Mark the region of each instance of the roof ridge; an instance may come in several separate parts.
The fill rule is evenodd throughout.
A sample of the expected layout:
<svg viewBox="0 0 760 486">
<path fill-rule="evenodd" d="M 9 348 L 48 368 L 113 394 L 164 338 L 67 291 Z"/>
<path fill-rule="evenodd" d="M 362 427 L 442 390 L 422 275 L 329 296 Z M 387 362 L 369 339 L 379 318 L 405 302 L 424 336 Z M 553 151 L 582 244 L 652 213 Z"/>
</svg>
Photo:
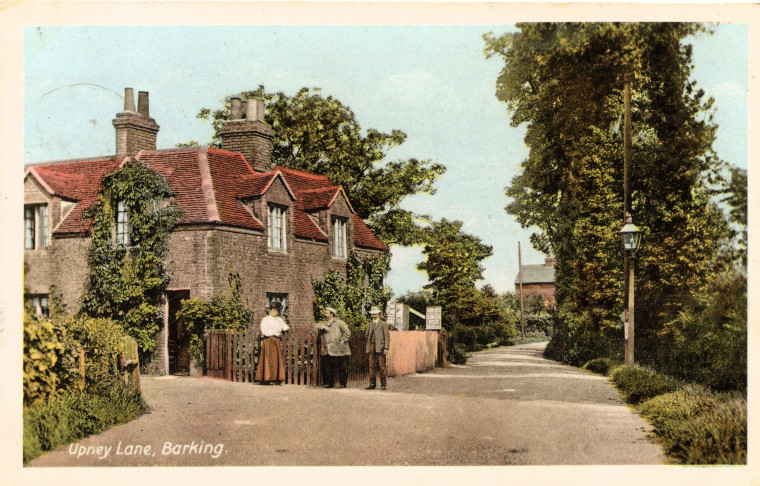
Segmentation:
<svg viewBox="0 0 760 486">
<path fill-rule="evenodd" d="M 108 156 L 96 156 L 94 157 L 80 158 L 62 159 L 46 161 L 36 162 L 32 162 L 24 165 L 25 169 L 33 167 L 41 167 L 57 165 L 69 164 L 81 162 L 108 161 L 122 160 L 120 158 L 114 155 Z"/>
<path fill-rule="evenodd" d="M 295 169 L 292 169 L 277 165 L 272 170 L 280 170 L 286 172 L 298 174 L 308 178 L 319 179 L 326 179 L 329 181 L 329 177 L 319 174 L 315 174 Z"/>
</svg>

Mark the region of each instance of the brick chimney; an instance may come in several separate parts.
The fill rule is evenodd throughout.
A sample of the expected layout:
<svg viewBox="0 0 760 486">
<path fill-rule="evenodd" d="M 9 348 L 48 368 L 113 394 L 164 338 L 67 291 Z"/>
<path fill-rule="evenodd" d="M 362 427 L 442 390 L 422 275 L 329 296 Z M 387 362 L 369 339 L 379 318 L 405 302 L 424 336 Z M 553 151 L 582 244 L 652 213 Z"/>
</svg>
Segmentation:
<svg viewBox="0 0 760 486">
<path fill-rule="evenodd" d="M 554 267 L 556 264 L 556 258 L 552 257 L 548 257 L 546 258 L 545 259 L 545 267 Z"/>
<path fill-rule="evenodd" d="M 224 123 L 220 133 L 223 149 L 242 153 L 255 172 L 268 172 L 272 170 L 272 128 L 264 120 L 264 101 L 260 99 L 252 99 L 242 102 L 240 98 L 232 98 L 231 100 L 229 120 Z"/>
<path fill-rule="evenodd" d="M 124 112 L 118 113 L 113 121 L 116 135 L 116 153 L 117 157 L 135 154 L 141 150 L 155 150 L 159 126 L 149 115 L 149 109 L 148 92 L 140 91 L 138 95 L 138 103 L 137 112 L 135 112 L 134 94 L 132 88 L 125 88 L 124 103 Z"/>
</svg>

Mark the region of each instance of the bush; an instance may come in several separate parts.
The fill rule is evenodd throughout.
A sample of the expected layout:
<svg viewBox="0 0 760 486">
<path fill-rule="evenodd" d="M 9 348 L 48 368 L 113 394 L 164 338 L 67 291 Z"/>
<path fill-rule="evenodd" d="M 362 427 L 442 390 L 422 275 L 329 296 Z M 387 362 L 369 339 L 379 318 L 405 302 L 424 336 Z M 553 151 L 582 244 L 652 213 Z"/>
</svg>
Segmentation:
<svg viewBox="0 0 760 486">
<path fill-rule="evenodd" d="M 125 334 L 117 324 L 109 319 L 79 316 L 67 320 L 64 324 L 70 337 L 76 341 L 83 349 L 85 356 L 85 390 L 92 393 L 106 393 L 120 382 L 117 365 L 117 360 Z"/>
<path fill-rule="evenodd" d="M 607 358 L 597 358 L 592 360 L 585 363 L 582 368 L 599 374 L 606 375 L 615 367 L 619 366 L 620 363 L 614 360 Z"/>
<path fill-rule="evenodd" d="M 741 397 L 717 396 L 703 388 L 687 387 L 681 390 L 656 397 L 641 404 L 640 413 L 652 424 L 657 435 L 663 443 L 668 454 L 682 463 L 691 464 L 746 464 L 746 443 L 747 439 L 746 408 L 746 400 Z"/>
<path fill-rule="evenodd" d="M 675 391 L 677 388 L 675 381 L 650 369 L 636 365 L 632 366 L 625 365 L 613 368 L 610 373 L 611 378 L 627 402 L 632 404 L 636 404 L 659 395 Z"/>
<path fill-rule="evenodd" d="M 49 321 L 41 321 L 34 318 L 26 311 L 23 317 L 23 342 L 24 346 L 23 361 L 23 392 L 24 406 L 29 407 L 53 397 L 59 393 L 61 380 L 59 376 L 60 360 L 65 351 L 63 342 L 62 331 Z"/>
<path fill-rule="evenodd" d="M 144 413 L 145 408 L 138 392 L 130 386 L 119 382 L 102 394 L 74 391 L 65 394 L 26 410 L 24 414 L 23 433 L 23 461 L 27 462 L 45 452 L 90 435 L 98 433 L 115 425 L 127 422 Z"/>
</svg>

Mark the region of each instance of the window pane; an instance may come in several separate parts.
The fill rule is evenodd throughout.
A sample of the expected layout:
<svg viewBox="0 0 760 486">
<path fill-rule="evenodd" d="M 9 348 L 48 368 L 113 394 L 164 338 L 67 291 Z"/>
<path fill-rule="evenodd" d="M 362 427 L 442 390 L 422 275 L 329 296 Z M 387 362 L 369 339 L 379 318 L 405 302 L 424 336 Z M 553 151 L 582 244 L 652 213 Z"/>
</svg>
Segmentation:
<svg viewBox="0 0 760 486">
<path fill-rule="evenodd" d="M 39 225 L 38 229 L 39 233 L 39 244 L 40 248 L 46 247 L 48 243 L 47 242 L 47 205 L 42 205 L 38 207 L 39 213 L 38 223 Z"/>
<path fill-rule="evenodd" d="M 33 207 L 24 207 L 25 229 L 25 249 L 35 249 L 35 216 Z"/>
</svg>

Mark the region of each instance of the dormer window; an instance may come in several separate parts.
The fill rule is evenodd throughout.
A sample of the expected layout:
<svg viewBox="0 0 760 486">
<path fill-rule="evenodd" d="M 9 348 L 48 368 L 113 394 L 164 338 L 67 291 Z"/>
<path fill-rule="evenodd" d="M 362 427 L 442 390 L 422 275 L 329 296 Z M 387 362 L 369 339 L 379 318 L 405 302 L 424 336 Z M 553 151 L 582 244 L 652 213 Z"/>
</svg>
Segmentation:
<svg viewBox="0 0 760 486">
<path fill-rule="evenodd" d="M 41 204 L 39 205 L 28 205 L 24 207 L 25 235 L 25 249 L 33 249 L 48 247 L 48 232 L 47 204 Z"/>
<path fill-rule="evenodd" d="M 334 218 L 332 226 L 333 227 L 332 256 L 336 258 L 346 258 L 346 221 L 341 218 Z"/>
<path fill-rule="evenodd" d="M 126 247 L 130 246 L 131 242 L 129 223 L 129 214 L 128 209 L 124 201 L 119 201 L 117 204 L 116 219 L 116 244 L 120 246 Z"/>
<path fill-rule="evenodd" d="M 269 205 L 269 248 L 272 250 L 282 251 L 283 252 L 287 250 L 287 208 L 282 206 L 274 205 Z"/>
</svg>

